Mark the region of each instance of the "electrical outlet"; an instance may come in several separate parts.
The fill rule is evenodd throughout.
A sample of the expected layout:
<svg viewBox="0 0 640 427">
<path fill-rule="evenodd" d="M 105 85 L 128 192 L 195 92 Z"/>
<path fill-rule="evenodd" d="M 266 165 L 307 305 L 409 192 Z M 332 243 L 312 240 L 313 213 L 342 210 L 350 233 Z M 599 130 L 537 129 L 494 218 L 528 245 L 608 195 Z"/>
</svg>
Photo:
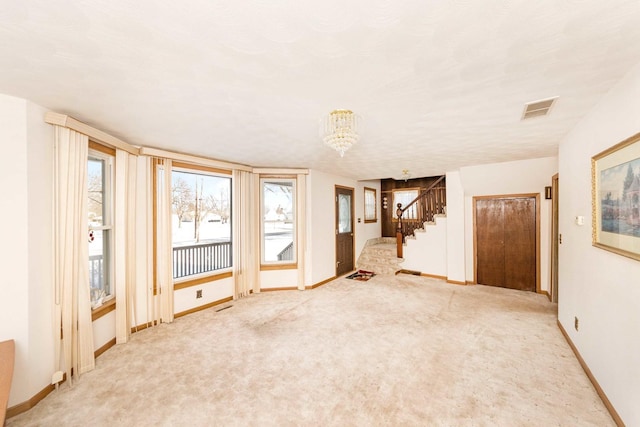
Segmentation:
<svg viewBox="0 0 640 427">
<path fill-rule="evenodd" d="M 196 290 L 196 298 L 202 298 L 202 290 Z"/>
<path fill-rule="evenodd" d="M 576 317 L 574 317 L 574 327 L 577 332 L 579 329 L 579 319 Z"/>
</svg>

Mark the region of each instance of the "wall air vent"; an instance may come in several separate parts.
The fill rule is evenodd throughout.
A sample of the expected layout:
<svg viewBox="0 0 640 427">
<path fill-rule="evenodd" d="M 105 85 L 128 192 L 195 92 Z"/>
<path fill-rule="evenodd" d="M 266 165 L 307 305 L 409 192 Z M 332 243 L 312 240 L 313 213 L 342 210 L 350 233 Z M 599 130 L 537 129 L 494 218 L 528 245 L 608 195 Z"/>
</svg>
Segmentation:
<svg viewBox="0 0 640 427">
<path fill-rule="evenodd" d="M 525 106 L 522 117 L 522 120 L 531 118 L 536 117 L 548 115 L 551 108 L 555 103 L 558 97 L 554 97 L 546 99 L 530 102 L 525 104 Z"/>
</svg>

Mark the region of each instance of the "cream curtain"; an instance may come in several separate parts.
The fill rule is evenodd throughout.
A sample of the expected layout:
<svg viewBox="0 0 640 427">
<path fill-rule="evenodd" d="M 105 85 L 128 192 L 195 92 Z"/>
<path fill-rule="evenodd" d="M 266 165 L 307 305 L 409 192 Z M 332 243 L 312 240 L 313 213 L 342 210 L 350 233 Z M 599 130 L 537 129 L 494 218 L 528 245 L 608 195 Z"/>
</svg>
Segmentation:
<svg viewBox="0 0 640 427">
<path fill-rule="evenodd" d="M 233 175 L 233 271 L 235 281 L 234 300 L 249 295 L 256 282 L 258 248 L 254 244 L 254 238 L 259 231 L 254 229 L 252 217 L 254 210 L 252 206 L 254 189 L 252 174 L 244 171 L 234 170 Z"/>
<path fill-rule="evenodd" d="M 134 208 L 136 212 L 134 228 L 130 229 L 136 242 L 135 249 L 136 268 L 134 283 L 138 284 L 131 289 L 131 323 L 132 327 L 147 325 L 149 321 L 156 319 L 154 312 L 155 302 L 154 292 L 153 273 L 154 264 L 153 259 L 153 176 L 154 170 L 151 157 L 146 156 L 137 156 L 136 204 Z"/>
<path fill-rule="evenodd" d="M 157 256 L 156 265 L 157 291 L 159 295 L 159 306 L 157 322 L 172 323 L 174 316 L 172 262 L 172 238 L 171 231 L 172 227 L 171 184 L 171 175 L 172 161 L 168 159 L 160 159 L 156 168 L 157 180 L 157 228 L 156 232 L 157 238 Z"/>
<path fill-rule="evenodd" d="M 136 284 L 137 259 L 136 254 L 136 231 L 137 193 L 137 157 L 119 149 L 116 152 L 115 162 L 116 166 L 114 197 L 115 208 L 114 231 L 114 279 L 116 294 L 116 343 L 127 343 L 131 333 L 134 299 Z"/>
<path fill-rule="evenodd" d="M 55 367 L 64 371 L 70 383 L 81 374 L 90 371 L 95 367 L 88 268 L 88 218 L 87 183 L 88 137 L 84 135 L 67 128 L 55 126 L 54 155 L 54 275 L 54 317 Z"/>
</svg>

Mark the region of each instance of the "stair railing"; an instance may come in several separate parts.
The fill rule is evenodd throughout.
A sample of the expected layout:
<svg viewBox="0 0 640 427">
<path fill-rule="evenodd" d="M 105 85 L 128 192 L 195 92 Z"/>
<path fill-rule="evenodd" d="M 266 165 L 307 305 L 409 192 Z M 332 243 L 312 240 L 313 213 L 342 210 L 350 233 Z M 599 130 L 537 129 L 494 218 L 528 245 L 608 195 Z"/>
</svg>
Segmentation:
<svg viewBox="0 0 640 427">
<path fill-rule="evenodd" d="M 434 221 L 435 215 L 444 214 L 446 207 L 446 187 L 439 185 L 444 179 L 444 174 L 431 184 L 428 188 L 424 190 L 414 199 L 403 208 L 401 203 L 397 204 L 396 214 L 397 218 L 396 236 L 397 252 L 397 258 L 403 258 L 403 244 L 407 236 L 414 235 L 415 230 L 423 227 L 424 222 L 429 222 Z M 409 209 L 410 217 L 402 218 Z"/>
</svg>

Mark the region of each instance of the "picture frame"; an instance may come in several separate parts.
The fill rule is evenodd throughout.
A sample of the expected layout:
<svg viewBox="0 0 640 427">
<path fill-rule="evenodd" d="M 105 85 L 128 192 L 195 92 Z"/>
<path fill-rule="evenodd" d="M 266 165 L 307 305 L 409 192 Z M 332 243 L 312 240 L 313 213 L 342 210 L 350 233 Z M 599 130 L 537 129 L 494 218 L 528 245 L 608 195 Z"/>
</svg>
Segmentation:
<svg viewBox="0 0 640 427">
<path fill-rule="evenodd" d="M 640 261 L 640 133 L 627 139 L 592 157 L 591 165 L 592 181 L 592 242 L 593 246 L 619 254 Z"/>
</svg>

